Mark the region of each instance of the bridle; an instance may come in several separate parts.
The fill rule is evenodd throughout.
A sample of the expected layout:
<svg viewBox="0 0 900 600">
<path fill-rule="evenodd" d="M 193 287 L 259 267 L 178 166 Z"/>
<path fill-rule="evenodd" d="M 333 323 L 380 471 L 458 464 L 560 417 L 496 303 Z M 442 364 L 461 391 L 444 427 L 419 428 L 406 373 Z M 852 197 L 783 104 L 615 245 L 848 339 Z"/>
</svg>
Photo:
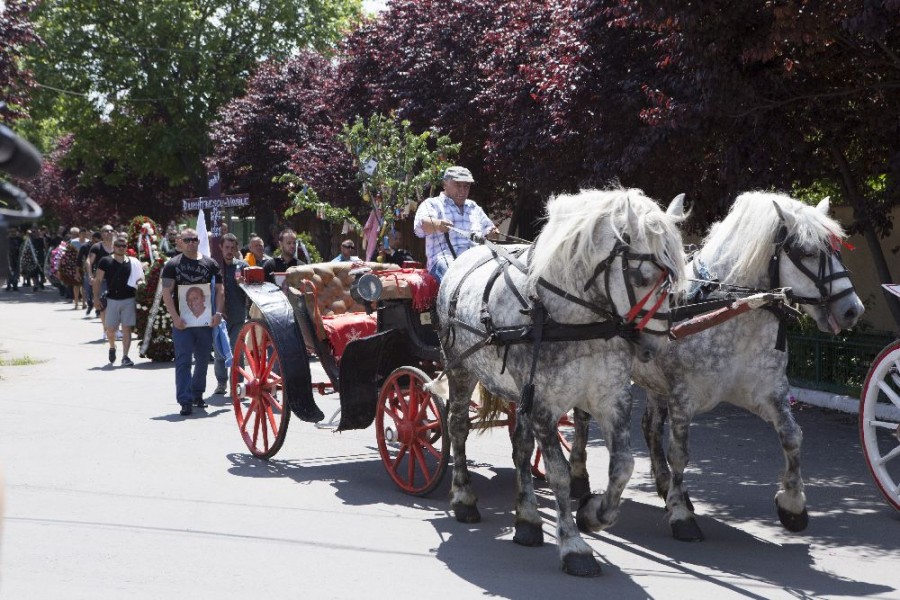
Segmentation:
<svg viewBox="0 0 900 600">
<path fill-rule="evenodd" d="M 799 296 L 792 293 L 788 294 L 789 300 L 794 303 L 815 306 L 826 306 L 831 303 L 856 292 L 852 284 L 845 289 L 836 293 L 832 293 L 832 284 L 839 279 L 850 278 L 849 270 L 833 271 L 830 256 L 836 256 L 839 263 L 843 266 L 839 249 L 841 242 L 837 236 L 833 237 L 830 250 L 820 249 L 818 259 L 818 272 L 815 273 L 803 264 L 804 251 L 796 245 L 796 235 L 788 236 L 786 226 L 782 225 L 776 235 L 775 242 L 775 251 L 769 263 L 769 269 L 770 289 L 776 289 L 780 287 L 780 270 L 781 250 L 796 268 L 814 283 L 820 295 L 818 298 Z"/>
<path fill-rule="evenodd" d="M 610 254 L 596 265 L 592 274 L 584 284 L 583 291 L 587 292 L 602 274 L 607 299 L 611 308 L 584 299 L 561 289 L 542 278 L 537 279 L 539 284 L 562 298 L 589 309 L 605 319 L 617 322 L 623 326 L 623 331 L 656 335 L 668 335 L 669 312 L 659 310 L 668 297 L 672 286 L 672 274 L 668 269 L 657 262 L 654 255 L 647 253 L 632 252 L 628 235 L 624 234 L 622 239 L 618 239 Z M 623 317 L 615 306 L 609 283 L 613 272 L 612 266 L 617 258 L 621 260 L 621 267 L 625 288 L 631 307 Z M 663 271 L 649 292 L 638 301 L 634 288 L 643 286 L 645 281 L 640 271 L 640 264 L 648 260 Z M 647 324 L 654 318 L 664 320 L 668 327 L 664 330 L 647 329 Z M 644 308 L 657 292 L 660 296 L 648 309 Z M 641 261 L 636 269 L 631 266 L 631 261 Z"/>
</svg>

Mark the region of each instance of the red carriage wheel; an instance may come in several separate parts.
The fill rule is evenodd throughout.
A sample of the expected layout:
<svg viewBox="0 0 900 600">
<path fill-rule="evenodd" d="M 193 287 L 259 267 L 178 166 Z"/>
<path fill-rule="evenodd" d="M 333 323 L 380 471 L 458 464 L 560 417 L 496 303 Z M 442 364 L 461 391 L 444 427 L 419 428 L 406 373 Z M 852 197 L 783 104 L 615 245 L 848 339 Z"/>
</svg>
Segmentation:
<svg viewBox="0 0 900 600">
<path fill-rule="evenodd" d="M 275 455 L 284 443 L 291 412 L 286 405 L 281 358 L 272 336 L 265 321 L 252 320 L 243 326 L 236 341 L 230 382 L 234 411 L 240 433 L 247 447 L 254 456 L 266 459 Z"/>
<path fill-rule="evenodd" d="M 574 422 L 568 413 L 560 419 L 558 424 L 557 433 L 565 458 L 568 460 L 571 452 L 571 438 L 573 433 Z M 533 476 L 539 479 L 544 479 L 546 475 L 545 465 L 543 464 L 541 448 L 536 443 L 531 468 Z"/>
<path fill-rule="evenodd" d="M 376 434 L 379 451 L 384 465 L 390 477 L 403 491 L 412 495 L 421 496 L 428 494 L 440 484 L 449 459 L 450 443 L 447 431 L 445 406 L 442 400 L 425 390 L 424 386 L 432 379 L 422 371 L 413 367 L 400 367 L 392 372 L 381 387 L 376 412 Z"/>
<path fill-rule="evenodd" d="M 900 339 L 885 348 L 874 361 L 868 372 L 860 400 L 859 423 L 862 446 L 866 462 L 876 484 L 884 497 L 895 509 L 900 510 L 900 423 L 896 416 L 900 407 Z"/>
</svg>

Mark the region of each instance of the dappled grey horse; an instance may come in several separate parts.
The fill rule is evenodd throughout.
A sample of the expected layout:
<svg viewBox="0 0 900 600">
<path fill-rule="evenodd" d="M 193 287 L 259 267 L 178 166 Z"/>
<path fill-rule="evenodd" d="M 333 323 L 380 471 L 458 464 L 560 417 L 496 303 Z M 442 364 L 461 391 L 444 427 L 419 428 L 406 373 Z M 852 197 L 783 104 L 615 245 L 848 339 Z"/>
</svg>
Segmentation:
<svg viewBox="0 0 900 600">
<path fill-rule="evenodd" d="M 786 462 L 775 501 L 780 521 L 789 531 L 801 531 L 809 524 L 800 465 L 802 434 L 789 406 L 784 306 L 766 310 L 754 310 L 672 343 L 651 362 L 634 364 L 634 382 L 647 389 L 647 403 L 641 426 L 650 451 L 652 470 L 658 492 L 665 501 L 673 534 L 678 540 L 697 541 L 703 538 L 682 480 L 688 460 L 689 427 L 692 419 L 725 401 L 744 408 L 771 424 L 779 437 Z M 840 225 L 828 216 L 828 199 L 813 208 L 783 194 L 752 192 L 739 195 L 725 219 L 713 225 L 701 248 L 688 266 L 686 277 L 698 280 L 717 280 L 721 284 L 696 281 L 695 289 L 717 290 L 713 295 L 743 295 L 789 287 L 788 297 L 814 319 L 820 330 L 835 334 L 856 324 L 864 310 L 841 259 L 840 249 L 846 235 Z M 584 473 L 583 454 L 573 451 L 573 471 Z M 576 428 L 586 430 L 585 416 L 576 414 Z M 663 440 L 665 421 L 670 420 L 667 452 Z M 576 443 L 586 436 L 583 430 Z"/>
<path fill-rule="evenodd" d="M 617 518 L 622 492 L 633 470 L 629 431 L 631 408 L 630 380 L 634 359 L 651 360 L 667 343 L 666 299 L 683 268 L 683 250 L 677 224 L 681 221 L 680 196 L 675 203 L 679 217 L 665 213 L 639 190 L 614 189 L 559 196 L 547 203 L 547 224 L 533 246 L 480 246 L 465 252 L 452 264 L 441 284 L 437 306 L 446 375 L 449 380 L 449 429 L 454 457 L 451 505 L 457 521 L 478 522 L 480 518 L 467 467 L 466 442 L 469 430 L 469 402 L 477 380 L 492 394 L 518 403 L 516 430 L 513 435 L 513 457 L 517 470 L 516 543 L 537 546 L 544 541 L 530 467 L 535 435 L 545 460 L 548 481 L 555 495 L 560 558 L 565 572 L 585 576 L 599 575 L 600 567 L 577 530 L 570 507 L 569 471 L 556 434 L 558 419 L 576 405 L 598 420 L 610 447 L 609 489 L 583 507 L 578 519 L 594 530 L 610 526 Z"/>
</svg>

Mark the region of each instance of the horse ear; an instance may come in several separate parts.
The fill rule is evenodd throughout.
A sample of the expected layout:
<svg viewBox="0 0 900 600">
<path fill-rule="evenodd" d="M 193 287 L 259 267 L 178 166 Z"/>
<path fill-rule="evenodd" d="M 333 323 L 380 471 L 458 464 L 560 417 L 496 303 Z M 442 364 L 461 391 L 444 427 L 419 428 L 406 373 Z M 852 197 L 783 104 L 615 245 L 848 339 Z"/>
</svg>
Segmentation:
<svg viewBox="0 0 900 600">
<path fill-rule="evenodd" d="M 777 202 L 773 200 L 773 204 L 778 215 L 783 224 L 789 228 L 787 229 L 791 229 L 794 224 L 794 218 L 792 214 L 782 209 L 782 208 Z"/>
<path fill-rule="evenodd" d="M 684 206 L 685 194 L 683 193 L 676 196 L 670 203 L 667 208 L 666 213 L 667 214 L 676 218 L 682 218 L 684 215 Z"/>
<path fill-rule="evenodd" d="M 830 196 L 826 196 L 817 204 L 816 209 L 823 214 L 827 216 L 829 212 L 830 206 Z"/>
<path fill-rule="evenodd" d="M 627 209 L 627 213 L 628 232 L 634 232 L 638 231 L 638 222 L 639 220 L 637 215 L 633 208 L 629 197 L 626 202 Z"/>
</svg>

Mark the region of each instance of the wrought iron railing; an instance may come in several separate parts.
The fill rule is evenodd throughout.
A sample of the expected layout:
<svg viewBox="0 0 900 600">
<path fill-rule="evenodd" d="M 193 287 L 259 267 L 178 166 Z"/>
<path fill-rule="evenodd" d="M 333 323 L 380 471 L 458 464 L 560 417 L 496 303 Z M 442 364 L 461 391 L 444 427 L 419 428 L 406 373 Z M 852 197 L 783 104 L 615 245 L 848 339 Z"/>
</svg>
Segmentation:
<svg viewBox="0 0 900 600">
<path fill-rule="evenodd" d="M 788 337 L 789 356 L 788 375 L 791 384 L 795 386 L 826 391 L 855 397 L 859 396 L 869 367 L 880 351 L 895 338 L 890 334 L 855 334 L 845 337 L 814 333 L 797 334 L 792 332 Z"/>
</svg>

